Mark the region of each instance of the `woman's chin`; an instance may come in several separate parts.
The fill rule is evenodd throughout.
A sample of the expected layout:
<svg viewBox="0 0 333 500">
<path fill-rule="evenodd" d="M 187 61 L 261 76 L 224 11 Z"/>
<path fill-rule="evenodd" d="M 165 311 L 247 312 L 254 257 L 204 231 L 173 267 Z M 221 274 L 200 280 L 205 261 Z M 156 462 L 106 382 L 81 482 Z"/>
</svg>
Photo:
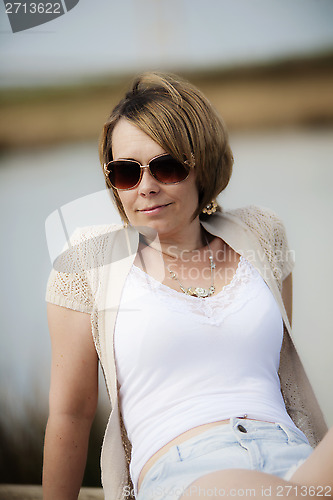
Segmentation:
<svg viewBox="0 0 333 500">
<path fill-rule="evenodd" d="M 154 240 L 157 237 L 162 238 L 167 235 L 171 233 L 170 227 L 167 227 L 167 225 L 156 222 L 151 221 L 151 223 L 143 225 L 139 223 L 131 224 L 136 230 L 146 238 L 150 240 Z"/>
<path fill-rule="evenodd" d="M 159 234 L 158 229 L 154 228 L 155 227 L 137 225 L 133 225 L 135 228 L 141 235 L 150 240 L 154 240 L 158 235 Z"/>
</svg>

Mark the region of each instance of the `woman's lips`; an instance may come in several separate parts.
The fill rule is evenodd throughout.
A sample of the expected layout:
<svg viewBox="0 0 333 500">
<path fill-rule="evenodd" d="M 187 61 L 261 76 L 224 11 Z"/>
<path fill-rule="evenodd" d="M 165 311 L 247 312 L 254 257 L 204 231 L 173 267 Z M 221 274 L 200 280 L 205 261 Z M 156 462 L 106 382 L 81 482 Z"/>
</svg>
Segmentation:
<svg viewBox="0 0 333 500">
<path fill-rule="evenodd" d="M 167 203 L 169 204 L 159 205 L 155 205 L 155 206 L 144 209 L 139 210 L 139 212 L 145 214 L 149 215 L 152 214 L 152 215 L 157 214 L 162 211 L 165 207 L 169 206 L 172 203 Z"/>
</svg>

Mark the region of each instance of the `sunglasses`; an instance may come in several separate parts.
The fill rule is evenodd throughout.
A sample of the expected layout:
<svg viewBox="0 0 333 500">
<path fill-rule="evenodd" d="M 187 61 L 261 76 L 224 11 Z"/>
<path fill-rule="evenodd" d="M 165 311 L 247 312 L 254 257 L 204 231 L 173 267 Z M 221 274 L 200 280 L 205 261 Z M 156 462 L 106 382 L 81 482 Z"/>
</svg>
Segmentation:
<svg viewBox="0 0 333 500">
<path fill-rule="evenodd" d="M 187 179 L 190 170 L 186 160 L 183 164 L 168 154 L 162 154 L 151 159 L 147 165 L 141 165 L 138 161 L 126 159 L 113 160 L 108 163 L 103 165 L 105 175 L 113 187 L 118 190 L 125 190 L 134 189 L 140 182 L 142 178 L 143 169 L 148 168 L 151 175 L 159 182 L 165 184 L 177 184 Z"/>
</svg>

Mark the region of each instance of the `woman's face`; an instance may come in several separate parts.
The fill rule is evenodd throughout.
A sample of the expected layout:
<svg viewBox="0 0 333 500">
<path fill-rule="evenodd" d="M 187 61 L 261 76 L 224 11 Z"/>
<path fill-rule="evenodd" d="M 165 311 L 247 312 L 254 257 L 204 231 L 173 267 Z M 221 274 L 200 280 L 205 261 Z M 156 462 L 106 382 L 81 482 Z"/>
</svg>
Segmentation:
<svg viewBox="0 0 333 500">
<path fill-rule="evenodd" d="M 149 169 L 143 169 L 141 181 L 136 187 L 130 190 L 118 191 L 119 196 L 131 225 L 140 227 L 140 232 L 144 232 L 143 228 L 152 229 L 157 232 L 160 238 L 170 241 L 177 240 L 181 234 L 184 238 L 193 227 L 200 225 L 198 217 L 193 221 L 193 215 L 198 205 L 198 193 L 195 181 L 195 173 L 192 168 L 187 179 L 177 184 L 163 184 L 157 181 L 150 173 Z M 147 165 L 151 159 L 165 152 L 162 147 L 137 127 L 122 117 L 114 128 L 112 136 L 112 150 L 114 159 L 134 159 L 142 165 Z"/>
</svg>

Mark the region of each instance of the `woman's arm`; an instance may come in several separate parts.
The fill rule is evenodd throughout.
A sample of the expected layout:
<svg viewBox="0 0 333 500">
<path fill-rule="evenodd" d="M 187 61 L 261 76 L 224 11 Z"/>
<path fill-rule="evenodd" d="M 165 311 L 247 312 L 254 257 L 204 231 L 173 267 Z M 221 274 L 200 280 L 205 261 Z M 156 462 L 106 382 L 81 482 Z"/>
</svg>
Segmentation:
<svg viewBox="0 0 333 500">
<path fill-rule="evenodd" d="M 91 331 L 90 316 L 85 313 L 78 312 L 48 303 L 48 317 L 52 348 L 52 357 L 51 380 L 49 403 L 49 416 L 46 431 L 44 451 L 43 482 L 43 500 L 77 500 L 82 481 L 86 463 L 89 437 L 91 426 L 96 411 L 98 396 L 98 358 L 95 350 Z"/>
<path fill-rule="evenodd" d="M 290 324 L 291 326 L 292 324 L 292 310 L 293 294 L 292 277 L 292 273 L 290 273 L 284 280 L 282 284 L 282 297 L 287 314 Z"/>
</svg>

